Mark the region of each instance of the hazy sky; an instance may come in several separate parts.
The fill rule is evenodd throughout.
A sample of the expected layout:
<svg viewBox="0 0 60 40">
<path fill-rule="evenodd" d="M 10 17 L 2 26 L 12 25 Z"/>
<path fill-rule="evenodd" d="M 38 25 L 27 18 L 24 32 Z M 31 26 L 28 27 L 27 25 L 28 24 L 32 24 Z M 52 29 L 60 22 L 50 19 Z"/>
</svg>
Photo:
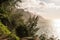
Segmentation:
<svg viewBox="0 0 60 40">
<path fill-rule="evenodd" d="M 60 0 L 22 0 L 22 3 L 18 2 L 17 1 L 18 7 L 16 6 L 19 10 L 21 8 L 24 9 L 26 11 L 32 12 L 32 13 L 40 15 L 47 19 L 60 19 Z"/>
<path fill-rule="evenodd" d="M 42 12 L 43 17 L 44 16 L 49 18 L 47 19 L 60 19 L 60 0 L 41 0 L 43 1 L 51 6 L 51 8 L 45 9 L 43 14 Z"/>
</svg>

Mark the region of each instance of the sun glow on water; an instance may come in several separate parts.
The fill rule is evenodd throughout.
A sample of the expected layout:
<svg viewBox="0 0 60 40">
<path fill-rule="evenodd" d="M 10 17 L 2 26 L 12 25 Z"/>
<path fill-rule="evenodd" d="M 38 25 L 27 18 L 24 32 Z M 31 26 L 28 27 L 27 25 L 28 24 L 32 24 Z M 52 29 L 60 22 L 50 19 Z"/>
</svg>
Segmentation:
<svg viewBox="0 0 60 40">
<path fill-rule="evenodd" d="M 58 36 L 56 37 L 60 39 L 60 19 L 55 19 L 53 20 L 52 21 L 52 25 L 54 32 L 55 36 Z"/>
</svg>

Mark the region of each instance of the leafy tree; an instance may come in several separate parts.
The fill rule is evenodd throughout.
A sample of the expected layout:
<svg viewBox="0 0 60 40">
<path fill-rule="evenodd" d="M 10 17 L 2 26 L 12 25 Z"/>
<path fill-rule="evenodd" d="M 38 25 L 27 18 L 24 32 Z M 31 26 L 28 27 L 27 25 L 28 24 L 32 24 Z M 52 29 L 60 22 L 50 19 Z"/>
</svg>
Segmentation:
<svg viewBox="0 0 60 40">
<path fill-rule="evenodd" d="M 2 0 L 0 1 L 0 20 L 4 26 L 3 25 L 1 30 L 3 30 L 4 33 L 5 33 L 5 29 L 7 31 L 10 32 L 10 29 L 12 34 L 8 34 L 6 33 L 6 35 L 8 35 L 14 38 L 15 37 L 15 38 L 18 38 L 18 37 L 16 37 L 16 34 L 13 33 L 13 30 L 15 32 L 14 30 L 15 30 L 16 27 L 18 27 L 18 26 L 23 24 L 23 19 L 21 19 L 21 15 L 22 13 L 19 13 L 17 11 L 15 11 L 16 8 L 15 8 L 15 4 L 18 0 L 16 2 L 14 0 Z M 2 35 L 4 35 L 3 33 Z M 1 26 L 0 27 L 1 28 Z M 6 27 L 8 27 L 6 28 Z M 0 24 L 1 25 L 1 24 Z M 4 29 L 4 30 L 3 29 Z"/>
<path fill-rule="evenodd" d="M 16 27 L 22 23 L 23 20 L 21 20 L 21 15 L 22 13 L 18 12 L 17 9 L 15 7 L 16 2 L 19 1 L 19 0 L 14 1 L 14 0 L 2 0 L 0 1 L 2 3 L 0 4 L 0 19 L 1 21 L 5 25 L 8 26 L 8 27 L 11 31 L 13 28 L 15 29 Z M 21 1 L 21 0 L 20 0 Z M 16 19 L 17 19 L 17 20 Z M 20 21 L 20 22 L 19 22 Z M 19 23 L 20 23 L 20 24 Z"/>
<path fill-rule="evenodd" d="M 21 13 L 13 14 L 10 16 L 10 18 L 9 18 L 10 20 L 9 21 L 10 21 L 10 24 L 9 27 L 12 30 L 12 29 L 15 30 L 18 26 L 20 26 L 20 25 L 24 25 L 23 21 L 24 22 L 24 20 L 22 19 L 22 16 Z M 11 27 L 11 28 L 10 27 Z"/>
<path fill-rule="evenodd" d="M 21 24 L 18 28 L 17 26 L 16 32 L 19 37 L 25 37 L 30 36 L 34 36 L 34 35 L 39 29 L 40 28 L 36 28 L 38 19 L 38 15 L 36 18 L 35 16 L 31 18 L 32 17 L 30 17 L 26 24 L 22 25 Z"/>
<path fill-rule="evenodd" d="M 21 39 L 23 37 L 27 37 L 28 36 L 28 32 L 27 34 L 28 30 L 27 32 L 26 27 L 24 26 L 19 26 L 21 27 L 17 27 L 16 31 L 17 37 L 18 35 Z"/>
<path fill-rule="evenodd" d="M 11 1 L 13 0 L 1 0 L 0 3 L 1 1 L 0 8 L 0 19 L 3 23 L 3 24 L 7 25 L 5 24 L 7 21 L 8 20 L 9 22 L 8 18 L 11 13 L 12 5 L 11 7 L 12 2 Z M 11 4 L 10 5 L 10 3 L 11 3 Z M 5 22 L 5 21 L 6 21 L 6 22 Z"/>
<path fill-rule="evenodd" d="M 36 28 L 38 19 L 38 15 L 36 18 L 36 16 L 32 17 L 30 17 L 26 24 L 24 24 L 24 20 L 22 19 L 22 15 L 23 16 L 21 12 L 20 12 L 15 8 L 16 2 L 19 1 L 21 2 L 21 0 L 16 0 L 16 1 L 12 0 L 1 0 L 0 3 L 1 3 L 0 6 L 0 19 L 3 25 L 4 25 L 8 28 L 9 32 L 11 29 L 12 33 L 14 30 L 15 33 L 15 28 L 18 35 L 19 36 L 18 32 L 19 33 L 19 30 L 23 30 L 20 32 L 21 34 L 19 35 L 25 36 L 33 36 L 39 28 Z M 17 28 L 17 29 L 16 30 L 16 28 Z M 18 28 L 19 28 L 19 29 L 18 30 Z M 12 32 L 12 30 L 13 30 L 13 31 Z M 21 32 L 22 32 L 23 33 L 21 33 Z M 12 35 L 13 35 L 14 34 L 12 34 Z M 25 35 L 23 35 L 23 34 L 24 34 Z"/>
<path fill-rule="evenodd" d="M 47 40 L 47 35 L 45 34 L 41 34 L 40 39 L 41 40 Z"/>
<path fill-rule="evenodd" d="M 39 29 L 40 28 L 36 28 L 38 19 L 38 16 L 33 16 L 32 18 L 30 17 L 26 25 L 27 27 L 27 29 L 29 36 L 33 36 Z"/>
</svg>

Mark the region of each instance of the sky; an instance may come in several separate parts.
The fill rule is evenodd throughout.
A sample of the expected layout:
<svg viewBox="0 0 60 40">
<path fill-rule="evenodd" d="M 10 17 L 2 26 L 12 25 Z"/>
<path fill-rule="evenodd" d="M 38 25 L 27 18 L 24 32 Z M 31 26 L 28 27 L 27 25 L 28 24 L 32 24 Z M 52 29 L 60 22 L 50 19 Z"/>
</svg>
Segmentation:
<svg viewBox="0 0 60 40">
<path fill-rule="evenodd" d="M 19 9 L 21 9 L 21 8 L 25 10 L 26 11 L 32 12 L 34 14 L 39 15 L 47 19 L 60 19 L 60 0 L 22 0 L 22 3 L 19 2 L 15 3 L 19 6 L 15 6 Z"/>
</svg>

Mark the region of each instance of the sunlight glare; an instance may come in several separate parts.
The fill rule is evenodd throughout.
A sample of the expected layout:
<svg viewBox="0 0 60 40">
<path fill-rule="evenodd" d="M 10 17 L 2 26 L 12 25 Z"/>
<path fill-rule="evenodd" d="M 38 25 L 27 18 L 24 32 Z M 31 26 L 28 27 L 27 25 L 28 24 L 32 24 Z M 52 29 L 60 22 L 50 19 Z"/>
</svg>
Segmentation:
<svg viewBox="0 0 60 40">
<path fill-rule="evenodd" d="M 56 37 L 60 38 L 60 19 L 54 19 L 52 22 L 53 27 L 55 36 L 58 36 Z"/>
</svg>

